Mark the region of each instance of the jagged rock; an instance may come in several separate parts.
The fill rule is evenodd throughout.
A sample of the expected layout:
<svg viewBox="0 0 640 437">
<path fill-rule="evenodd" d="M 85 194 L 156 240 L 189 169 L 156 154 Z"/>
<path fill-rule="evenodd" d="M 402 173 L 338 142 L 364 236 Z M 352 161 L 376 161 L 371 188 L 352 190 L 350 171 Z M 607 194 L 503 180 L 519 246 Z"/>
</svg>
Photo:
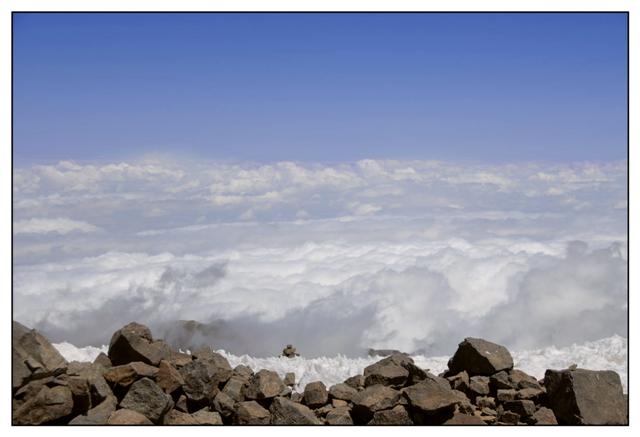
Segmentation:
<svg viewBox="0 0 640 437">
<path fill-rule="evenodd" d="M 476 405 L 481 409 L 485 408 L 489 408 L 493 409 L 496 407 L 495 400 L 493 397 L 484 397 L 480 396 L 476 398 Z"/>
<path fill-rule="evenodd" d="M 350 386 L 355 389 L 363 388 L 364 386 L 365 379 L 363 375 L 357 375 L 350 377 L 345 380 L 344 383 Z"/>
<path fill-rule="evenodd" d="M 517 413 L 510 411 L 504 411 L 499 417 L 500 421 L 506 424 L 517 425 L 519 421 L 520 417 Z"/>
<path fill-rule="evenodd" d="M 187 397 L 183 394 L 181 394 L 175 404 L 174 408 L 180 411 L 184 412 L 188 412 Z"/>
<path fill-rule="evenodd" d="M 245 388 L 248 384 L 248 381 L 236 376 L 232 376 L 227 382 L 222 390 L 225 393 L 232 398 L 235 402 L 240 402 L 244 400 L 244 392 Z"/>
<path fill-rule="evenodd" d="M 490 394 L 489 377 L 485 376 L 474 376 L 470 378 L 468 391 L 474 396 L 485 396 Z"/>
<path fill-rule="evenodd" d="M 270 422 L 270 412 L 255 401 L 246 401 L 238 403 L 236 411 L 236 424 L 243 425 L 268 425 Z"/>
<path fill-rule="evenodd" d="M 515 400 L 511 401 L 504 402 L 503 407 L 505 411 L 511 411 L 516 413 L 522 418 L 531 416 L 535 413 L 536 409 L 534 402 L 529 400 Z"/>
<path fill-rule="evenodd" d="M 485 421 L 479 417 L 474 415 L 470 415 L 458 413 L 454 413 L 452 417 L 444 422 L 443 425 L 486 425 Z"/>
<path fill-rule="evenodd" d="M 85 414 L 91 407 L 91 397 L 89 384 L 86 379 L 76 376 L 68 377 L 67 386 L 72 391 L 73 407 L 72 415 L 75 416 Z"/>
<path fill-rule="evenodd" d="M 247 366 L 243 365 L 237 365 L 233 370 L 233 374 L 242 378 L 249 380 L 254 374 L 253 370 Z"/>
<path fill-rule="evenodd" d="M 517 391 L 516 398 L 518 400 L 533 400 L 534 402 L 540 400 L 547 392 L 543 389 L 529 388 L 525 388 Z"/>
<path fill-rule="evenodd" d="M 49 341 L 34 329 L 34 331 L 13 320 L 12 327 L 12 387 L 14 391 L 28 382 L 34 379 L 44 378 L 50 376 L 55 376 L 64 373 L 67 367 L 67 362 L 57 350 L 53 347 Z"/>
<path fill-rule="evenodd" d="M 102 365 L 94 363 L 84 363 L 72 362 L 68 364 L 67 374 L 70 377 L 78 377 L 86 380 L 89 387 L 92 407 L 100 404 L 105 400 L 114 395 L 103 375 L 105 369 Z"/>
<path fill-rule="evenodd" d="M 100 353 L 92 363 L 100 365 L 107 369 L 113 366 L 112 362 L 109 358 L 104 352 L 100 352 Z"/>
<path fill-rule="evenodd" d="M 542 388 L 538 382 L 535 377 L 531 376 L 520 370 L 516 369 L 509 370 L 509 378 L 512 383 L 512 387 L 516 389 L 524 389 L 531 388 L 541 390 Z"/>
<path fill-rule="evenodd" d="M 196 419 L 193 418 L 192 415 L 173 409 L 167 413 L 163 418 L 163 425 L 197 425 L 199 424 Z"/>
<path fill-rule="evenodd" d="M 291 387 L 285 386 L 285 387 L 282 391 L 278 396 L 290 398 L 292 393 L 292 391 Z"/>
<path fill-rule="evenodd" d="M 331 404 L 334 408 L 348 407 L 348 402 L 344 400 L 338 399 L 332 399 Z"/>
<path fill-rule="evenodd" d="M 498 401 L 501 402 L 505 402 L 515 400 L 518 392 L 514 389 L 499 389 L 496 396 Z"/>
<path fill-rule="evenodd" d="M 117 400 L 114 396 L 110 396 L 98 405 L 88 410 L 86 414 L 77 416 L 69 422 L 69 425 L 106 425 L 110 416 L 116 409 Z"/>
<path fill-rule="evenodd" d="M 351 386 L 344 383 L 341 383 L 333 385 L 329 388 L 329 396 L 333 399 L 337 399 L 347 401 L 351 401 L 358 391 Z"/>
<path fill-rule="evenodd" d="M 538 411 L 536 411 L 533 415 L 534 424 L 539 425 L 557 425 L 558 423 L 556 419 L 555 415 L 551 409 L 545 407 L 541 407 Z"/>
<path fill-rule="evenodd" d="M 114 385 L 118 385 L 122 387 L 128 387 L 136 381 L 145 377 L 151 378 L 155 378 L 158 372 L 159 368 L 140 362 L 131 362 L 126 364 L 112 367 L 105 372 L 104 372 L 103 376 L 106 381 Z"/>
<path fill-rule="evenodd" d="M 31 381 L 26 384 L 16 391 L 13 397 L 12 402 L 12 411 L 16 410 L 21 406 L 28 400 L 34 397 L 41 391 L 43 387 L 47 386 L 50 388 L 56 385 L 52 383 L 56 377 L 48 377 Z"/>
<path fill-rule="evenodd" d="M 120 403 L 120 407 L 138 412 L 142 414 L 154 423 L 161 423 L 162 418 L 173 406 L 173 402 L 170 396 L 163 392 L 159 386 L 149 378 L 144 378 L 134 382 L 124 398 Z"/>
<path fill-rule="evenodd" d="M 12 423 L 15 425 L 29 425 L 52 424 L 67 418 L 72 414 L 73 408 L 73 399 L 71 390 L 67 387 L 63 386 L 57 386 L 50 388 L 44 385 L 35 396 L 28 399 L 16 410 L 13 412 Z"/>
<path fill-rule="evenodd" d="M 372 420 L 367 424 L 372 425 L 413 425 L 413 422 L 410 417 L 405 407 L 401 405 L 398 405 L 391 409 L 378 411 L 374 412 Z"/>
<path fill-rule="evenodd" d="M 212 348 L 207 346 L 204 346 L 197 348 L 191 352 L 193 359 L 208 359 L 213 357 L 213 353 L 214 353 Z"/>
<path fill-rule="evenodd" d="M 290 400 L 297 403 L 301 403 L 303 399 L 303 395 L 301 393 L 293 392 L 292 393 L 290 397 Z"/>
<path fill-rule="evenodd" d="M 549 404 L 560 424 L 578 424 L 601 425 L 626 424 L 628 420 L 625 414 L 626 406 L 619 375 L 613 371 L 594 371 L 582 369 L 574 370 L 546 370 L 544 383 Z"/>
<path fill-rule="evenodd" d="M 191 355 L 185 353 L 179 352 L 171 351 L 169 358 L 166 360 L 175 368 L 179 370 L 182 367 L 190 363 L 194 359 Z"/>
<path fill-rule="evenodd" d="M 222 384 L 226 383 L 232 375 L 233 371 L 226 358 L 216 352 L 212 352 L 205 357 L 200 358 L 194 361 L 202 363 L 207 367 L 212 382 L 218 386 L 222 386 Z"/>
<path fill-rule="evenodd" d="M 269 410 L 271 414 L 271 424 L 276 425 L 321 425 L 322 423 L 309 408 L 305 406 L 282 397 L 275 397 L 272 402 Z"/>
<path fill-rule="evenodd" d="M 245 398 L 251 400 L 257 400 L 273 398 L 279 395 L 285 387 L 284 384 L 276 372 L 265 370 L 259 370 L 251 379 L 249 384 L 245 389 Z"/>
<path fill-rule="evenodd" d="M 190 410 L 196 410 L 209 405 L 218 392 L 217 381 L 215 375 L 216 369 L 206 364 L 206 361 L 195 360 L 180 368 L 179 371 L 184 381 L 182 388 L 187 398 Z"/>
<path fill-rule="evenodd" d="M 428 379 L 412 386 L 403 389 L 405 397 L 408 399 L 415 422 L 419 424 L 424 424 L 441 423 L 452 415 L 456 407 L 460 402 L 460 398 L 451 390 L 447 381 L 440 378 L 435 377 L 432 379 Z M 443 383 L 439 380 L 445 381 Z"/>
<path fill-rule="evenodd" d="M 212 408 L 217 412 L 225 419 L 230 420 L 235 413 L 236 401 L 224 392 L 221 391 L 217 393 L 212 403 Z"/>
<path fill-rule="evenodd" d="M 284 384 L 291 387 L 295 385 L 295 373 L 291 372 L 287 372 L 285 375 L 284 380 L 283 379 Z"/>
<path fill-rule="evenodd" d="M 223 425 L 223 421 L 221 415 L 217 412 L 208 411 L 207 409 L 201 409 L 191 415 L 198 425 Z"/>
<path fill-rule="evenodd" d="M 352 417 L 356 424 L 365 424 L 371 420 L 375 412 L 378 411 L 392 408 L 398 403 L 401 396 L 400 392 L 389 387 L 381 385 L 374 385 L 365 388 L 363 391 L 357 393 L 352 399 L 353 404 Z"/>
<path fill-rule="evenodd" d="M 326 423 L 329 425 L 353 425 L 353 420 L 350 414 L 350 409 L 346 406 L 341 406 L 336 408 L 335 408 L 328 412 L 325 418 Z"/>
<path fill-rule="evenodd" d="M 511 355 L 505 347 L 482 339 L 472 338 L 466 338 L 459 346 L 453 357 L 449 361 L 448 366 L 450 374 L 455 374 L 465 370 L 471 376 L 479 375 L 490 376 L 502 370 L 507 370 L 513 368 L 513 360 Z"/>
<path fill-rule="evenodd" d="M 161 360 L 158 369 L 156 376 L 156 382 L 161 389 L 166 393 L 170 394 L 181 388 L 184 383 L 184 379 L 178 370 L 166 360 Z"/>
<path fill-rule="evenodd" d="M 475 406 L 471 402 L 469 398 L 464 393 L 457 390 L 452 390 L 452 394 L 458 398 L 459 402 L 456 407 L 456 411 L 465 414 L 472 414 L 475 410 Z"/>
<path fill-rule="evenodd" d="M 470 379 L 466 371 L 462 371 L 452 376 L 445 378 L 450 382 L 451 388 L 459 391 L 466 392 L 469 388 Z"/>
<path fill-rule="evenodd" d="M 314 408 L 314 413 L 318 418 L 322 418 L 325 417 L 327 413 L 333 410 L 333 406 L 331 404 L 327 404 L 315 409 Z"/>
<path fill-rule="evenodd" d="M 153 423 L 146 417 L 142 414 L 136 411 L 127 409 L 120 409 L 113 412 L 110 416 L 107 422 L 108 425 L 152 425 Z"/>
<path fill-rule="evenodd" d="M 138 361 L 157 367 L 161 360 L 168 360 L 171 356 L 171 351 L 168 345 L 162 341 L 153 341 L 152 335 L 148 327 L 134 322 L 132 322 L 115 332 L 111 339 L 108 352 L 108 356 L 114 366 L 122 365 L 133 362 Z"/>
<path fill-rule="evenodd" d="M 503 370 L 494 374 L 490 376 L 490 386 L 494 394 L 498 389 L 506 390 L 511 389 L 515 389 L 518 387 L 513 385 L 508 372 Z"/>
<path fill-rule="evenodd" d="M 412 358 L 402 355 L 396 354 L 386 358 L 371 365 L 366 367 L 364 371 L 365 382 L 364 383 L 365 387 L 379 384 L 388 386 L 399 387 L 403 386 L 409 377 L 409 371 L 401 365 Z"/>
<path fill-rule="evenodd" d="M 328 403 L 329 397 L 326 387 L 323 382 L 318 381 L 312 382 L 306 385 L 303 396 L 304 402 L 306 405 L 313 409 L 320 407 Z"/>
</svg>

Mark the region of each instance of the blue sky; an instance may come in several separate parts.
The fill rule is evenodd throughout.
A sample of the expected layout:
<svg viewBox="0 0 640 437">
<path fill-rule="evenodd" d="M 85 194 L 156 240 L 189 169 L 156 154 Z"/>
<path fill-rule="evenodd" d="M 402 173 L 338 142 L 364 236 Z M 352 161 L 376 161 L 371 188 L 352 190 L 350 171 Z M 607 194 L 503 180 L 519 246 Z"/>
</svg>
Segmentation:
<svg viewBox="0 0 640 437">
<path fill-rule="evenodd" d="M 625 14 L 14 14 L 13 45 L 14 158 L 17 164 L 67 160 L 87 161 L 122 159 L 152 152 L 179 153 L 219 160 L 278 161 L 282 160 L 336 162 L 372 158 L 468 160 L 485 162 L 614 160 L 626 159 L 627 87 L 627 23 Z"/>
</svg>

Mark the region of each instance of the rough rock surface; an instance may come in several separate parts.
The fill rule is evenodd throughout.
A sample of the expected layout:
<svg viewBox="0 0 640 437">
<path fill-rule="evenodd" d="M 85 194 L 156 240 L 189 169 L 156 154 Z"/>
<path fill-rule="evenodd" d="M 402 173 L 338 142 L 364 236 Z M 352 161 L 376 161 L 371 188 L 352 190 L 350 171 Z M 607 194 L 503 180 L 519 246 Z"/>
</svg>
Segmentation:
<svg viewBox="0 0 640 437">
<path fill-rule="evenodd" d="M 462 371 L 466 371 L 471 376 L 479 375 L 490 376 L 502 370 L 508 370 L 513 368 L 513 358 L 507 349 L 502 346 L 482 339 L 474 338 L 466 338 L 459 346 L 453 357 L 449 361 L 448 366 L 451 373 L 456 374 Z"/>
<path fill-rule="evenodd" d="M 163 392 L 162 389 L 149 378 L 143 378 L 133 384 L 122 401 L 120 403 L 120 407 L 138 412 L 142 414 L 154 423 L 161 423 L 162 418 L 173 406 L 173 402 L 170 396 Z"/>
<path fill-rule="evenodd" d="M 320 425 L 323 423 L 315 416 L 314 412 L 307 407 L 298 403 L 293 402 L 283 397 L 276 397 L 271 404 L 270 408 L 271 418 L 271 424 L 276 425 Z"/>
<path fill-rule="evenodd" d="M 352 400 L 353 403 L 352 416 L 356 424 L 366 424 L 372 419 L 374 412 L 392 408 L 399 402 L 401 396 L 400 392 L 389 387 L 381 385 L 374 385 L 366 388 L 354 396 Z"/>
<path fill-rule="evenodd" d="M 236 410 L 236 424 L 243 425 L 266 425 L 270 424 L 270 412 L 255 401 L 246 401 L 238 403 Z"/>
<path fill-rule="evenodd" d="M 369 423 L 369 425 L 411 425 L 414 423 L 411 419 L 409 414 L 404 406 L 400 405 L 396 405 L 394 408 L 385 410 L 378 411 L 374 412 L 372 420 Z"/>
<path fill-rule="evenodd" d="M 305 405 L 306 405 L 313 409 L 318 408 L 328 403 L 329 398 L 329 394 L 323 382 L 317 381 L 316 382 L 312 382 L 306 385 L 303 396 L 304 401 Z"/>
<path fill-rule="evenodd" d="M 153 423 L 146 417 L 142 414 L 136 411 L 125 409 L 119 409 L 112 413 L 108 419 L 107 424 L 112 425 L 152 425 Z"/>
<path fill-rule="evenodd" d="M 265 370 L 259 370 L 251 379 L 249 384 L 245 389 L 245 397 L 250 400 L 258 400 L 272 398 L 278 396 L 286 387 L 276 372 Z"/>
<path fill-rule="evenodd" d="M 13 425 L 28 425 L 55 424 L 57 420 L 62 420 L 72 414 L 73 408 L 73 398 L 71 390 L 67 387 L 62 386 L 58 386 L 51 388 L 44 386 L 40 390 L 35 397 L 30 398 L 13 413 Z"/>
<path fill-rule="evenodd" d="M 111 339 L 108 351 L 108 356 L 113 365 L 121 365 L 136 361 L 140 361 L 153 366 L 158 366 L 161 360 L 168 360 L 171 356 L 171 351 L 167 344 L 162 341 L 158 341 L 154 342 L 149 327 L 133 322 L 126 325 L 114 333 Z"/>
</svg>

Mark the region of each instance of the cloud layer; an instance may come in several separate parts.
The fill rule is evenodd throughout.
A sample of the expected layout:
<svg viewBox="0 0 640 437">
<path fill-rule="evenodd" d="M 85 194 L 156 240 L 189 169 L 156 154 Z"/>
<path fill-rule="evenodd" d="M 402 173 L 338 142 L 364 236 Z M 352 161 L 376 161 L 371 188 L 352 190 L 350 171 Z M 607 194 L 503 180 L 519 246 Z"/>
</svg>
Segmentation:
<svg viewBox="0 0 640 437">
<path fill-rule="evenodd" d="M 207 342 L 231 352 L 269 355 L 291 341 L 311 355 L 358 354 L 370 346 L 444 355 L 465 336 L 486 336 L 520 350 L 603 338 L 615 334 L 626 336 L 627 269 L 626 162 L 561 165 L 523 163 L 497 166 L 426 161 L 360 161 L 355 163 L 305 164 L 286 162 L 257 165 L 246 163 L 208 163 L 149 157 L 128 163 L 82 165 L 70 162 L 14 169 L 14 318 L 47 332 L 56 341 L 102 345 L 113 330 L 131 320 L 143 321 L 177 342 Z M 188 335 L 177 320 L 194 320 L 202 324 Z"/>
</svg>

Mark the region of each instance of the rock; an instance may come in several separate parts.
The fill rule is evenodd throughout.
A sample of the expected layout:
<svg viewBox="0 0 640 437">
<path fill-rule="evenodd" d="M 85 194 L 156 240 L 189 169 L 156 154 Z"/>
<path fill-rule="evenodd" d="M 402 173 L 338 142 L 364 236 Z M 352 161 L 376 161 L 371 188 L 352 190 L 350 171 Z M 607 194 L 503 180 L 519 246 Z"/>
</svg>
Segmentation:
<svg viewBox="0 0 640 437">
<path fill-rule="evenodd" d="M 539 390 L 543 389 L 539 383 L 538 383 L 535 377 L 531 376 L 520 370 L 516 369 L 512 369 L 509 373 L 509 378 L 512 383 L 512 387 L 516 389 L 524 389 L 531 388 Z"/>
<path fill-rule="evenodd" d="M 517 400 L 528 400 L 539 401 L 546 393 L 545 389 L 527 388 L 517 390 L 516 397 Z"/>
<path fill-rule="evenodd" d="M 234 423 L 241 425 L 266 425 L 270 424 L 270 412 L 255 401 L 247 401 L 238 403 L 235 416 L 236 422 Z"/>
<path fill-rule="evenodd" d="M 396 387 L 402 387 L 409 377 L 409 371 L 402 366 L 403 363 L 411 359 L 403 355 L 393 355 L 364 368 L 364 375 L 365 379 L 364 386 L 366 387 L 378 384 Z"/>
<path fill-rule="evenodd" d="M 290 398 L 291 398 L 292 391 L 291 387 L 285 386 L 285 387 L 282 392 L 277 396 L 280 396 Z"/>
<path fill-rule="evenodd" d="M 269 410 L 271 414 L 271 424 L 276 425 L 321 425 L 322 423 L 309 408 L 305 406 L 282 397 L 276 397 L 272 402 Z"/>
<path fill-rule="evenodd" d="M 154 423 L 161 423 L 161 419 L 173 406 L 173 402 L 170 396 L 163 392 L 159 386 L 149 378 L 144 378 L 134 382 L 124 398 L 120 403 L 120 407 L 126 409 L 136 411 L 142 414 Z"/>
<path fill-rule="evenodd" d="M 158 368 L 141 362 L 131 362 L 127 364 L 115 366 L 107 370 L 103 375 L 104 379 L 113 385 L 118 385 L 122 387 L 128 387 L 136 381 L 145 377 L 150 378 L 155 378 L 159 370 Z"/>
<path fill-rule="evenodd" d="M 486 425 L 485 421 L 479 417 L 474 415 L 470 415 L 458 413 L 454 413 L 454 415 L 443 423 L 445 425 Z"/>
<path fill-rule="evenodd" d="M 93 362 L 95 364 L 100 365 L 107 369 L 113 366 L 112 362 L 109 358 L 104 352 L 100 352 L 100 353 Z"/>
<path fill-rule="evenodd" d="M 62 356 L 51 344 L 48 340 L 35 330 L 32 330 L 13 320 L 12 327 L 12 387 L 14 392 L 20 387 L 32 380 L 46 377 L 59 375 L 65 372 L 67 367 L 67 362 Z"/>
<path fill-rule="evenodd" d="M 201 409 L 191 415 L 198 425 L 223 425 L 223 421 L 221 415 L 216 412 L 207 411 L 207 409 Z"/>
<path fill-rule="evenodd" d="M 179 370 L 182 367 L 190 363 L 194 359 L 191 355 L 184 353 L 179 352 L 171 351 L 169 358 L 166 360 L 175 368 Z"/>
<path fill-rule="evenodd" d="M 463 371 L 455 375 L 446 378 L 450 384 L 452 389 L 458 390 L 464 392 L 466 392 L 469 388 L 470 379 L 466 371 Z"/>
<path fill-rule="evenodd" d="M 228 395 L 222 391 L 217 393 L 212 403 L 212 408 L 221 415 L 223 419 L 230 420 L 235 413 L 236 405 L 236 401 Z"/>
<path fill-rule="evenodd" d="M 322 418 L 326 416 L 328 412 L 332 411 L 333 410 L 333 406 L 331 404 L 327 404 L 315 409 L 314 408 L 314 413 L 318 418 Z"/>
<path fill-rule="evenodd" d="M 55 377 L 48 377 L 42 379 L 34 380 L 29 382 L 16 391 L 13 397 L 12 402 L 12 411 L 16 410 L 28 400 L 34 397 L 41 391 L 43 387 L 48 386 L 48 387 L 52 386 L 54 381 Z"/>
<path fill-rule="evenodd" d="M 616 425 L 627 424 L 626 406 L 619 375 L 613 371 L 594 371 L 582 369 L 574 370 L 546 370 L 544 384 L 546 389 L 549 406 L 553 411 L 560 424 Z"/>
<path fill-rule="evenodd" d="M 492 397 L 484 397 L 480 396 L 476 398 L 476 404 L 480 409 L 487 408 L 495 409 L 496 405 L 495 403 L 495 399 Z"/>
<path fill-rule="evenodd" d="M 35 396 L 28 399 L 13 413 L 12 424 L 17 425 L 35 425 L 64 423 L 65 419 L 69 418 L 73 410 L 73 398 L 71 390 L 67 387 L 63 386 L 57 386 L 50 388 L 44 385 Z"/>
<path fill-rule="evenodd" d="M 207 346 L 203 346 L 198 348 L 197 348 L 191 352 L 192 358 L 195 359 L 208 359 L 213 357 L 213 353 L 214 353 L 212 348 Z"/>
<path fill-rule="evenodd" d="M 113 412 L 110 416 L 107 422 L 108 425 L 152 425 L 153 423 L 146 417 L 142 414 L 136 411 L 125 409 L 120 409 Z"/>
<path fill-rule="evenodd" d="M 294 358 L 298 356 L 300 355 L 296 352 L 296 348 L 294 347 L 290 344 L 288 344 L 283 350 L 281 356 L 290 358 Z"/>
<path fill-rule="evenodd" d="M 350 410 L 347 406 L 342 406 L 333 409 L 326 414 L 325 420 L 328 425 L 353 425 L 353 421 L 350 414 Z"/>
<path fill-rule="evenodd" d="M 291 387 L 294 386 L 295 386 L 295 373 L 291 372 L 287 372 L 285 375 L 284 380 L 284 384 Z"/>
<path fill-rule="evenodd" d="M 233 399 L 234 401 L 239 402 L 244 401 L 244 394 L 245 388 L 248 384 L 248 381 L 236 376 L 232 376 L 227 382 L 222 390 L 225 393 Z"/>
<path fill-rule="evenodd" d="M 472 397 L 479 396 L 486 396 L 490 394 L 489 377 L 485 376 L 474 376 L 470 378 L 468 391 L 474 396 Z"/>
<path fill-rule="evenodd" d="M 72 415 L 75 416 L 85 414 L 91 407 L 91 397 L 89 385 L 86 379 L 76 376 L 68 377 L 67 386 L 72 391 L 73 407 Z"/>
<path fill-rule="evenodd" d="M 449 360 L 448 367 L 450 373 L 455 374 L 465 370 L 471 376 L 479 375 L 488 376 L 492 375 L 502 370 L 507 370 L 513 368 L 513 360 L 508 350 L 504 347 L 487 341 L 482 339 L 472 338 L 466 338 L 459 346 L 453 357 Z"/>
<path fill-rule="evenodd" d="M 205 363 L 205 361 L 195 360 L 178 369 L 184 381 L 182 388 L 187 398 L 189 407 L 191 411 L 200 409 L 209 405 L 218 392 L 217 381 L 215 375 L 215 369 Z"/>
<path fill-rule="evenodd" d="M 374 412 L 372 420 L 367 424 L 372 425 L 413 425 L 413 422 L 404 406 L 398 405 L 391 409 L 378 411 Z"/>
<path fill-rule="evenodd" d="M 531 416 L 535 413 L 536 409 L 534 402 L 529 400 L 514 400 L 512 401 L 508 401 L 503 403 L 503 407 L 505 411 L 511 411 L 516 413 L 522 418 Z"/>
<path fill-rule="evenodd" d="M 243 365 L 237 365 L 233 370 L 233 374 L 242 378 L 249 380 L 254 374 L 253 370 L 247 366 Z"/>
<path fill-rule="evenodd" d="M 347 401 L 351 401 L 358 391 L 351 386 L 344 383 L 341 383 L 333 385 L 329 388 L 329 395 L 331 399 L 335 399 Z"/>
<path fill-rule="evenodd" d="M 332 399 L 331 404 L 334 408 L 348 407 L 348 402 L 344 400 L 338 399 Z"/>
<path fill-rule="evenodd" d="M 497 400 L 500 402 L 505 402 L 515 400 L 518 392 L 516 390 L 512 389 L 500 389 L 498 390 L 497 391 Z"/>
<path fill-rule="evenodd" d="M 363 388 L 365 379 L 363 375 L 356 375 L 351 377 L 350 377 L 345 380 L 344 383 L 350 386 L 355 389 Z"/>
<path fill-rule="evenodd" d="M 112 363 L 117 366 L 126 364 L 137 361 L 154 366 L 158 366 L 160 361 L 170 359 L 171 355 L 171 351 L 167 344 L 161 341 L 154 342 L 148 327 L 134 322 L 132 322 L 115 332 L 111 339 L 108 352 L 108 356 Z"/>
<path fill-rule="evenodd" d="M 517 425 L 519 421 L 520 417 L 517 413 L 510 411 L 505 411 L 500 415 L 499 420 L 504 423 L 506 424 Z"/>
<path fill-rule="evenodd" d="M 545 407 L 541 407 L 540 409 L 533 414 L 534 425 L 557 425 L 558 423 L 554 414 L 551 409 Z"/>
<path fill-rule="evenodd" d="M 251 400 L 259 400 L 272 398 L 278 396 L 285 387 L 282 381 L 276 372 L 265 370 L 259 370 L 251 379 L 249 384 L 245 390 L 245 398 Z"/>
<path fill-rule="evenodd" d="M 161 360 L 158 369 L 156 376 L 156 382 L 158 385 L 165 393 L 170 394 L 181 388 L 184 383 L 184 379 L 178 370 L 166 360 Z"/>
<path fill-rule="evenodd" d="M 366 388 L 362 391 L 357 393 L 352 400 L 353 403 L 352 416 L 356 424 L 366 424 L 372 419 L 374 412 L 392 408 L 400 401 L 401 393 L 389 387 L 381 385 L 374 385 Z"/>
<path fill-rule="evenodd" d="M 77 416 L 69 422 L 69 425 L 106 425 L 110 416 L 116 409 L 117 400 L 114 396 L 110 396 L 98 405 L 87 411 L 86 415 L 81 415 Z"/>
<path fill-rule="evenodd" d="M 163 421 L 163 425 L 198 425 L 199 423 L 189 414 L 173 409 L 164 416 Z"/>
<path fill-rule="evenodd" d="M 188 412 L 187 397 L 183 394 L 184 395 L 180 395 L 178 399 L 175 403 L 175 404 L 174 408 L 180 411 L 184 412 Z"/>
<path fill-rule="evenodd" d="M 441 423 L 451 417 L 456 406 L 462 401 L 449 387 L 445 379 L 446 387 L 441 383 L 434 379 L 429 379 L 404 389 L 404 396 L 408 399 L 414 419 L 417 424 L 434 424 Z"/>
<path fill-rule="evenodd" d="M 102 365 L 94 363 L 84 363 L 72 362 L 68 364 L 67 374 L 71 377 L 78 377 L 86 380 L 88 385 L 91 398 L 91 407 L 101 404 L 105 400 L 114 395 L 103 375 L 105 369 Z"/>
<path fill-rule="evenodd" d="M 470 400 L 465 393 L 461 392 L 457 390 L 452 390 L 452 394 L 458 398 L 459 402 L 456 407 L 456 411 L 465 414 L 473 414 L 476 409 L 476 407 L 472 404 Z"/>
<path fill-rule="evenodd" d="M 312 382 L 306 385 L 303 396 L 304 402 L 306 405 L 313 409 L 318 408 L 328 403 L 329 399 L 329 395 L 327 391 L 326 386 L 320 381 L 315 381 L 317 382 Z"/>
<path fill-rule="evenodd" d="M 212 378 L 215 382 L 218 386 L 219 385 L 226 383 L 232 375 L 233 371 L 227 359 L 221 355 L 213 351 L 207 358 L 201 358 L 196 361 L 205 363 L 209 367 Z"/>
<path fill-rule="evenodd" d="M 499 389 L 507 390 L 510 389 L 515 389 L 518 387 L 513 385 L 508 373 L 508 372 L 503 370 L 494 374 L 490 376 L 490 387 L 494 393 Z"/>
<path fill-rule="evenodd" d="M 290 400 L 297 403 L 301 403 L 303 399 L 303 395 L 301 393 L 293 392 L 292 391 L 290 398 Z"/>
</svg>

